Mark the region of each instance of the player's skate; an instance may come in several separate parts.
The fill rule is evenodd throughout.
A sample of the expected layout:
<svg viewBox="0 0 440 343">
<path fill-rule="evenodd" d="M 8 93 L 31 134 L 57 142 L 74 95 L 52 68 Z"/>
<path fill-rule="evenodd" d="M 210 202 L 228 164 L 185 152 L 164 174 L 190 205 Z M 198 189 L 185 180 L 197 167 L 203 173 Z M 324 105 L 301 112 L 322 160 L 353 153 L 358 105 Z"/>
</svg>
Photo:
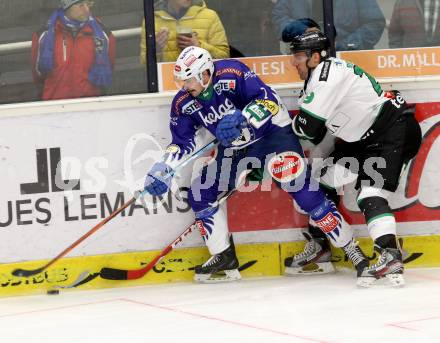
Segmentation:
<svg viewBox="0 0 440 343">
<path fill-rule="evenodd" d="M 369 262 L 367 258 L 354 239 L 352 239 L 348 244 L 343 247 L 342 248 L 344 252 L 347 257 L 353 264 L 357 272 L 357 277 L 358 279 L 357 284 L 359 287 L 359 280 L 361 275 L 363 271 L 364 270 L 369 267 Z"/>
<path fill-rule="evenodd" d="M 380 253 L 380 255 L 376 263 L 369 267 L 364 269 L 361 275 L 358 279 L 358 285 L 364 287 L 370 287 L 379 279 L 386 278 L 391 286 L 396 287 L 403 287 L 405 284 L 403 276 L 403 272 L 404 268 L 402 260 L 402 254 L 399 249 L 391 248 L 382 248 L 376 245 L 374 246 L 375 250 Z"/>
<path fill-rule="evenodd" d="M 311 274 L 323 274 L 333 272 L 335 270 L 331 262 L 331 251 L 328 242 L 325 238 L 317 238 L 313 237 L 307 232 L 302 232 L 307 241 L 303 251 L 302 252 L 291 257 L 286 258 L 284 262 L 285 266 L 285 274 L 289 276 Z"/>
<path fill-rule="evenodd" d="M 194 281 L 202 283 L 209 283 L 226 282 L 233 281 L 241 279 L 240 271 L 238 271 L 239 263 L 235 251 L 235 247 L 231 236 L 231 243 L 229 247 L 224 251 L 218 254 L 214 255 L 206 262 L 202 265 L 195 266 L 195 272 Z"/>
</svg>

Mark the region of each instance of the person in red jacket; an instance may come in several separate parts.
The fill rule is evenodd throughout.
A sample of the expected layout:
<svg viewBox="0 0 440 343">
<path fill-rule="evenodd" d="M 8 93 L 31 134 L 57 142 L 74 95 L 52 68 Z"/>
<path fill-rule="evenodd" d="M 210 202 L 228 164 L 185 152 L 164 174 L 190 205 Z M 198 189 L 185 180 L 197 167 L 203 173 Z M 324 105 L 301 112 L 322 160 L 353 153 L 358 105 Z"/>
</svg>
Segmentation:
<svg viewBox="0 0 440 343">
<path fill-rule="evenodd" d="M 111 32 L 106 30 L 100 21 L 93 16 L 90 9 L 93 3 L 89 1 L 79 0 L 60 0 L 60 8 L 53 12 L 45 28 L 39 32 L 33 33 L 32 46 L 32 64 L 34 81 L 38 83 L 44 82 L 42 100 L 64 99 L 95 96 L 102 95 L 105 88 L 110 86 L 112 82 L 112 73 L 115 57 L 115 39 Z"/>
</svg>

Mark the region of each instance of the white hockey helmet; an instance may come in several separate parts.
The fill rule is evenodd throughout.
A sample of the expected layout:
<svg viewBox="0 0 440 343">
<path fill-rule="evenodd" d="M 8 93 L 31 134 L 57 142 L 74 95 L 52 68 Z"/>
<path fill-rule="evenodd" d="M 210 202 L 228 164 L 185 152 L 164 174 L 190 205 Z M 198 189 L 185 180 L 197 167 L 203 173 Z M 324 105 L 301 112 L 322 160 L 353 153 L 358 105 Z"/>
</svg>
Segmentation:
<svg viewBox="0 0 440 343">
<path fill-rule="evenodd" d="M 174 66 L 174 78 L 179 87 L 181 88 L 185 82 L 191 80 L 199 82 L 205 89 L 209 86 L 214 70 L 214 64 L 211 56 L 209 52 L 201 47 L 191 46 L 184 49 L 180 54 Z M 210 79 L 205 85 L 203 82 L 202 74 L 205 70 L 209 70 L 210 74 Z"/>
</svg>

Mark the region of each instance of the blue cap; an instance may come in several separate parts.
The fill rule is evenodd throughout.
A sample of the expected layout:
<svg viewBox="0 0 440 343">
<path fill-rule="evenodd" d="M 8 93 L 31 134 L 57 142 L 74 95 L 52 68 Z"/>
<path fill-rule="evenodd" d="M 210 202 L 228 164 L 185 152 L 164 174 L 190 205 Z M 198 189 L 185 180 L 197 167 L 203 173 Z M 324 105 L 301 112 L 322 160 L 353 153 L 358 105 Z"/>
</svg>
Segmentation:
<svg viewBox="0 0 440 343">
<path fill-rule="evenodd" d="M 292 42 L 293 38 L 299 35 L 301 35 L 305 33 L 306 29 L 311 28 L 318 28 L 320 31 L 320 26 L 313 19 L 309 18 L 302 18 L 300 19 L 294 20 L 290 22 L 286 26 L 283 30 L 282 33 L 282 41 L 286 43 L 288 43 Z"/>
</svg>

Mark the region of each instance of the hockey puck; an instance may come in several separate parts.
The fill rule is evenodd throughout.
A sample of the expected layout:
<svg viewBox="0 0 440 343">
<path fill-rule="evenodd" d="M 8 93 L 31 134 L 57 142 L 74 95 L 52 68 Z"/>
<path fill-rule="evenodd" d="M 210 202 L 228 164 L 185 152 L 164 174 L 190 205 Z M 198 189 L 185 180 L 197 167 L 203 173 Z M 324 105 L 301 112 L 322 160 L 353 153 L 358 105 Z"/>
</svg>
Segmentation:
<svg viewBox="0 0 440 343">
<path fill-rule="evenodd" d="M 58 295 L 60 293 L 58 289 L 49 289 L 51 290 L 47 290 L 47 294 L 50 295 Z"/>
</svg>

